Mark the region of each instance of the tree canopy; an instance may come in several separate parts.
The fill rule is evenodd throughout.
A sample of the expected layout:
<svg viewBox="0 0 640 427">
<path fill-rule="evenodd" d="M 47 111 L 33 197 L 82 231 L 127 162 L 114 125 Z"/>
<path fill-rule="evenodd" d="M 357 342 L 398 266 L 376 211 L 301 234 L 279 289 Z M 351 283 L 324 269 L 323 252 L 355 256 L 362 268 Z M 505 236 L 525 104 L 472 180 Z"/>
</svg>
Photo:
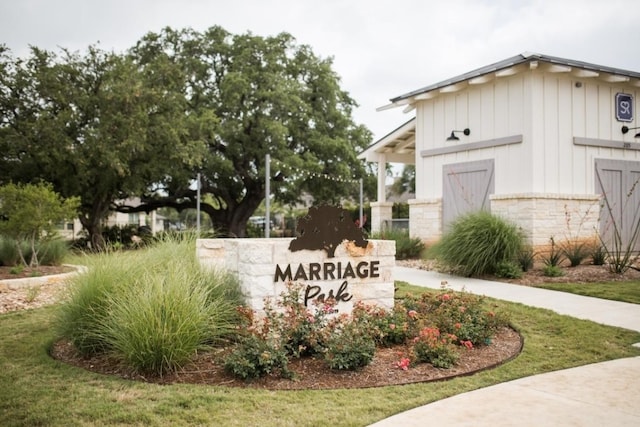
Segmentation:
<svg viewBox="0 0 640 427">
<path fill-rule="evenodd" d="M 27 242 L 31 252 L 30 267 L 39 265 L 36 242 L 53 235 L 55 224 L 69 218 L 74 218 L 79 202 L 77 198 L 62 199 L 52 188 L 51 184 L 11 184 L 0 186 L 0 234 L 7 236 L 15 241 L 20 260 L 26 265 L 26 258 L 22 248 L 22 243 Z"/>
<path fill-rule="evenodd" d="M 270 154 L 274 198 L 280 202 L 291 203 L 297 202 L 303 192 L 310 193 L 318 201 L 337 202 L 343 197 L 357 195 L 357 185 L 347 181 L 366 176 L 364 166 L 355 156 L 368 144 L 371 135 L 367 129 L 354 123 L 351 114 L 356 104 L 339 86 L 339 78 L 331 68 L 331 60 L 318 58 L 308 46 L 296 45 L 294 37 L 285 33 L 272 37 L 261 37 L 250 34 L 233 35 L 219 27 L 213 27 L 202 33 L 191 30 L 178 31 L 167 28 L 159 33 L 148 33 L 130 52 L 142 67 L 153 67 L 157 61 L 168 61 L 178 65 L 187 78 L 182 90 L 188 107 L 187 114 L 215 118 L 210 127 L 201 129 L 200 137 L 207 142 L 207 154 L 201 167 L 186 181 L 171 181 L 162 197 L 146 197 L 150 207 L 168 203 L 176 207 L 195 207 L 195 192 L 192 183 L 196 173 L 201 173 L 202 181 L 201 191 L 212 196 L 215 203 L 200 205 L 210 216 L 215 228 L 236 236 L 244 236 L 247 220 L 265 198 L 265 157 Z M 312 177 L 327 176 L 346 179 L 334 182 Z"/>
<path fill-rule="evenodd" d="M 80 218 L 96 246 L 100 246 L 100 223 L 112 208 L 125 212 L 148 211 L 164 206 L 180 209 L 197 207 L 194 180 L 199 173 L 202 180 L 201 193 L 210 196 L 211 203 L 202 203 L 200 208 L 209 215 L 215 228 L 232 235 L 244 237 L 247 220 L 265 198 L 265 155 L 270 154 L 273 197 L 283 203 L 295 203 L 304 192 L 312 195 L 317 202 L 339 202 L 343 197 L 356 196 L 359 189 L 353 180 L 366 177 L 365 186 L 371 192 L 376 183 L 356 156 L 370 142 L 371 132 L 351 119 L 355 101 L 339 87 L 340 79 L 332 69 L 332 60 L 316 57 L 308 46 L 297 45 L 291 35 L 284 33 L 268 38 L 251 34 L 233 35 L 218 26 L 204 31 L 165 29 L 158 33 L 148 33 L 124 55 L 92 48 L 81 54 L 62 50 L 61 55 L 33 48 L 29 58 L 13 60 L 7 49 L 0 47 L 0 182 L 33 182 L 40 179 L 53 183 L 55 190 L 66 197 L 77 195 L 81 197 Z M 131 196 L 142 196 L 142 206 L 118 206 L 113 203 Z M 318 176 L 330 176 L 334 181 L 323 179 Z"/>
<path fill-rule="evenodd" d="M 0 125 L 0 160 L 3 172 L 0 183 L 11 180 L 22 182 L 48 181 L 64 197 L 77 196 L 81 198 L 80 219 L 96 247 L 101 247 L 101 224 L 115 200 L 146 191 L 151 183 L 161 181 L 187 167 L 194 167 L 202 157 L 204 145 L 189 139 L 188 130 L 189 118 L 184 115 L 183 99 L 170 90 L 171 79 L 181 78 L 166 72 L 162 79 L 155 80 L 141 73 L 130 58 L 90 47 L 84 55 L 63 51 L 61 56 L 34 48 L 29 59 L 12 62 L 5 50 L 0 67 L 4 71 L 0 85 L 0 108 L 3 116 Z"/>
</svg>

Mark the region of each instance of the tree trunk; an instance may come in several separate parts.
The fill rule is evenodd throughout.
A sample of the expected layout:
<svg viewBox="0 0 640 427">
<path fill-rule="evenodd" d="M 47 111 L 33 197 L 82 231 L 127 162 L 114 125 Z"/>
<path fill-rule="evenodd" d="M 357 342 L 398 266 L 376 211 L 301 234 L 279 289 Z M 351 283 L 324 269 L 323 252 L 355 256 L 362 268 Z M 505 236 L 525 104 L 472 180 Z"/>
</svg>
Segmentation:
<svg viewBox="0 0 640 427">
<path fill-rule="evenodd" d="M 109 209 L 109 205 L 107 204 L 103 206 L 99 203 L 92 206 L 87 210 L 84 210 L 80 216 L 80 221 L 88 234 L 90 249 L 96 251 L 102 251 L 105 247 L 105 241 L 102 235 L 102 219 L 108 215 Z"/>
</svg>

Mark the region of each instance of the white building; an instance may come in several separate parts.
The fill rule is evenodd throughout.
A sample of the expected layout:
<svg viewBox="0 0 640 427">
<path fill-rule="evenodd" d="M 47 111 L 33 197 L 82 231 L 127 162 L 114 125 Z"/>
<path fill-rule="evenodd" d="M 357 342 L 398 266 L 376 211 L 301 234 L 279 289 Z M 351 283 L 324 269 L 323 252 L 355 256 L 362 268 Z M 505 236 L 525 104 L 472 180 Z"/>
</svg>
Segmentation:
<svg viewBox="0 0 640 427">
<path fill-rule="evenodd" d="M 360 158 L 379 163 L 378 199 L 372 206 L 372 229 L 377 230 L 382 222 L 391 218 L 391 204 L 386 201 L 384 192 L 385 166 L 389 161 L 416 165 L 416 196 L 410 202 L 410 234 L 428 243 L 438 240 L 447 224 L 458 215 L 472 210 L 485 209 L 514 221 L 523 229 L 530 243 L 537 247 L 546 246 L 552 236 L 557 240 L 564 238 L 593 239 L 598 229 L 607 239 L 613 229 L 612 214 L 623 235 L 629 238 L 633 224 L 640 220 L 640 131 L 637 116 L 640 87 L 640 73 L 544 55 L 526 53 L 390 99 L 392 103 L 382 108 L 403 107 L 407 113 L 415 110 L 415 117 L 373 144 L 360 154 Z"/>
<path fill-rule="evenodd" d="M 109 227 L 117 226 L 122 227 L 131 225 L 141 227 L 149 227 L 153 235 L 164 230 L 164 224 L 165 218 L 153 211 L 148 214 L 144 212 L 128 213 L 123 213 L 115 211 L 111 211 L 106 219 L 103 223 L 104 226 Z M 74 221 L 59 224 L 58 231 L 61 236 L 67 239 L 77 239 L 83 229 L 83 227 L 79 219 L 74 219 Z M 132 206 L 137 206 L 141 203 L 139 198 L 130 198 L 119 203 Z"/>
</svg>

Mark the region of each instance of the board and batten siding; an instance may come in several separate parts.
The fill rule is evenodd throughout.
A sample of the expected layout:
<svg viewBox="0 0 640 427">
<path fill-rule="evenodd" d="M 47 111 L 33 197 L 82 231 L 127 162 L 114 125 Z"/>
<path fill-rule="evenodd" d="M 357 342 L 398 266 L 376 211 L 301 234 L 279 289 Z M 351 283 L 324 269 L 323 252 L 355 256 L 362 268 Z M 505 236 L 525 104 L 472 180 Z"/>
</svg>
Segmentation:
<svg viewBox="0 0 640 427">
<path fill-rule="evenodd" d="M 539 102 L 538 108 L 533 108 L 539 112 L 533 115 L 532 127 L 534 184 L 533 193 L 572 194 L 594 194 L 594 158 L 608 158 L 622 160 L 636 160 L 640 154 L 639 150 L 624 150 L 619 146 L 614 148 L 574 144 L 574 138 L 582 138 L 606 141 L 629 141 L 640 147 L 640 139 L 633 139 L 634 133 L 622 134 L 621 129 L 623 124 L 615 119 L 614 95 L 619 92 L 632 93 L 637 105 L 638 90 L 622 84 L 610 84 L 594 78 L 580 78 L 564 73 L 532 73 L 533 92 L 542 93 L 542 97 L 534 97 L 534 103 Z"/>
<path fill-rule="evenodd" d="M 494 159 L 504 165 L 501 171 L 496 170 L 496 191 L 511 191 L 509 180 L 510 175 L 526 176 L 521 169 L 530 167 L 516 160 L 528 157 L 521 144 L 508 145 L 477 149 L 456 151 L 432 156 L 423 156 L 422 152 L 444 148 L 451 149 L 471 142 L 491 140 L 511 135 L 522 135 L 525 120 L 524 99 L 526 90 L 523 75 L 517 75 L 506 78 L 497 78 L 487 83 L 469 86 L 459 92 L 439 94 L 436 98 L 419 103 L 416 112 L 416 162 L 420 162 L 420 167 L 416 167 L 416 199 L 426 199 L 442 197 L 442 165 L 487 159 Z M 463 130 L 465 127 L 471 129 L 471 135 L 467 136 L 458 133 L 460 141 L 446 141 L 452 130 Z M 497 188 L 501 185 L 507 187 Z"/>
<path fill-rule="evenodd" d="M 608 158 L 622 160 L 640 160 L 640 149 L 623 149 L 621 142 L 628 142 L 635 148 L 640 147 L 640 138 L 633 138 L 636 132 L 631 131 L 624 136 L 621 131 L 622 123 L 615 120 L 614 97 L 619 91 L 634 95 L 635 111 L 639 108 L 640 89 L 623 83 L 609 83 L 597 78 L 583 78 L 570 73 L 547 72 L 541 69 L 524 70 L 508 77 L 496 77 L 482 84 L 465 86 L 457 92 L 441 93 L 432 99 L 421 100 L 416 109 L 416 162 L 421 163 L 416 169 L 416 199 L 430 199 L 443 197 L 442 165 L 490 159 L 495 159 L 495 194 L 527 193 L 546 194 L 594 194 L 594 158 Z M 520 135 L 521 142 L 487 147 L 473 143 L 505 140 Z M 461 130 L 468 127 L 472 134 L 466 137 L 459 132 L 460 141 L 446 141 L 452 130 Z M 597 141 L 613 141 L 612 146 L 599 145 Z M 631 122 L 630 127 L 639 125 Z"/>
</svg>

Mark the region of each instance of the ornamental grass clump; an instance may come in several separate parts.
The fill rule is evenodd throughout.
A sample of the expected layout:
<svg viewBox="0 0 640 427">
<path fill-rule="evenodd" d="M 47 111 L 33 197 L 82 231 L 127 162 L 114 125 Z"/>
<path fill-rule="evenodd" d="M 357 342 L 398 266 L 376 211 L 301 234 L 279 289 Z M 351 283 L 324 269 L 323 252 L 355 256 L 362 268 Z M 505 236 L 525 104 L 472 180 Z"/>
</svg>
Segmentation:
<svg viewBox="0 0 640 427">
<path fill-rule="evenodd" d="M 62 305 L 56 324 L 61 336 L 69 339 L 82 354 L 107 353 L 134 371 L 146 374 L 161 375 L 185 365 L 197 352 L 219 343 L 235 331 L 238 320 L 236 307 L 240 303 L 238 285 L 222 273 L 202 270 L 197 261 L 191 240 L 161 242 L 144 250 L 99 255 L 88 267 L 88 272 L 79 276 L 71 287 L 66 303 Z"/>
<path fill-rule="evenodd" d="M 464 215 L 455 220 L 439 242 L 432 249 L 435 256 L 454 271 L 464 276 L 478 276 L 495 273 L 499 263 L 506 261 L 511 262 L 516 262 L 523 247 L 523 235 L 518 227 L 504 219 L 484 211 L 480 211 Z"/>
</svg>

